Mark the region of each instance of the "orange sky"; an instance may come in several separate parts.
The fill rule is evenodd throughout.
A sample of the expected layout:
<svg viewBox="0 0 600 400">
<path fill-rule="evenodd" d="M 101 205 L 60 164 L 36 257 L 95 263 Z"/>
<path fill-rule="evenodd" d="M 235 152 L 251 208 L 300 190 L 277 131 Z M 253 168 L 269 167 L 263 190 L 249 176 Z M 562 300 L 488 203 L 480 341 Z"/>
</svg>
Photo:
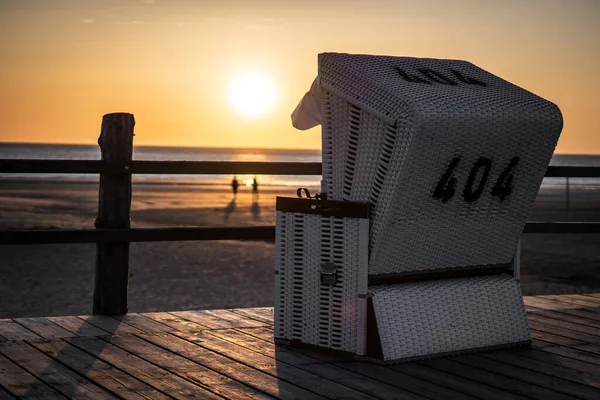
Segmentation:
<svg viewBox="0 0 600 400">
<path fill-rule="evenodd" d="M 600 1 L 508 0 L 501 1 L 403 0 L 333 1 L 222 0 L 218 1 L 167 0 L 0 0 L 0 141 L 27 142 L 96 143 L 103 114 L 117 111 L 132 112 L 136 118 L 136 145 L 228 147 L 320 148 L 320 128 L 303 132 L 292 129 L 289 115 L 317 73 L 317 54 L 324 51 L 464 59 L 558 104 L 566 123 L 556 152 L 565 153 L 600 153 L 600 99 Z M 238 75 L 250 70 L 260 70 L 274 80 L 278 100 L 274 109 L 266 116 L 250 118 L 236 112 L 228 102 L 228 88 Z"/>
</svg>

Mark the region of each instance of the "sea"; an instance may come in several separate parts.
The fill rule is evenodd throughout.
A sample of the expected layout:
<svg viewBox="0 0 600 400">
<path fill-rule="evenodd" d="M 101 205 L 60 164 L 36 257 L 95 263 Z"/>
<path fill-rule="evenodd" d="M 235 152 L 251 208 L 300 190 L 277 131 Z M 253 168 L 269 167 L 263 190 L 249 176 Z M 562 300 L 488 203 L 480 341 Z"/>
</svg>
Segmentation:
<svg viewBox="0 0 600 400">
<path fill-rule="evenodd" d="M 164 161 L 228 161 L 293 162 L 321 162 L 321 150 L 313 150 L 226 148 L 178 147 L 134 146 L 133 160 Z M 101 160 L 100 148 L 96 145 L 5 143 L 0 143 L 0 159 L 44 159 Z M 232 175 L 147 175 L 135 174 L 133 183 L 228 186 L 232 179 Z M 98 174 L 8 174 L 0 172 L 0 179 L 5 180 L 9 179 L 81 182 L 98 182 Z M 302 176 L 262 175 L 257 178 L 261 186 L 319 187 L 320 176 Z M 555 154 L 549 164 L 555 166 L 600 166 L 600 155 Z M 600 190 L 600 177 L 598 178 L 570 178 L 569 183 L 573 188 Z M 564 187 L 566 182 L 565 178 L 545 178 L 542 187 Z M 238 175 L 237 179 L 241 182 L 252 179 L 250 175 Z"/>
</svg>

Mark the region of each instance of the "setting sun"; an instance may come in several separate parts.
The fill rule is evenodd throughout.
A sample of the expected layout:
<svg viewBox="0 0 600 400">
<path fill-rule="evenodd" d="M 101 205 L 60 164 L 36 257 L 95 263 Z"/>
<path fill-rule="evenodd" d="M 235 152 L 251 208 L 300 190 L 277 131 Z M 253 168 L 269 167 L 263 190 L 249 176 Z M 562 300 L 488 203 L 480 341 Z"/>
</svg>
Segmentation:
<svg viewBox="0 0 600 400">
<path fill-rule="evenodd" d="M 265 74 L 258 72 L 253 72 L 240 75 L 230 84 L 229 99 L 235 110 L 239 113 L 246 116 L 254 117 L 266 114 L 272 110 L 275 104 L 276 96 L 275 86 L 273 80 Z"/>
</svg>

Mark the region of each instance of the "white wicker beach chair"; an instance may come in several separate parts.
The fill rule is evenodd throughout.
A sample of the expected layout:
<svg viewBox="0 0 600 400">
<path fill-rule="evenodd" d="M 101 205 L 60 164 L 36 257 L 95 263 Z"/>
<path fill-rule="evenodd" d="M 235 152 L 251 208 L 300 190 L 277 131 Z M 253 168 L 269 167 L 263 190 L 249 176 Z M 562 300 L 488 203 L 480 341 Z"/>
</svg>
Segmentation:
<svg viewBox="0 0 600 400">
<path fill-rule="evenodd" d="M 276 338 L 298 341 L 393 361 L 524 343 L 530 339 L 517 278 L 505 274 L 515 254 L 520 236 L 562 129 L 561 111 L 552 103 L 464 61 L 326 53 L 319 56 L 320 120 L 322 124 L 323 179 L 322 190 L 329 200 L 370 204 L 368 223 L 338 214 L 339 221 L 319 215 L 292 211 L 286 206 L 278 207 L 277 233 Z M 332 241 L 330 225 L 339 227 L 336 239 L 344 260 L 330 261 L 322 244 Z M 332 285 L 321 282 L 322 267 L 331 263 L 344 278 Z M 324 291 L 341 301 L 339 311 L 322 296 Z M 325 324 L 341 327 L 339 331 L 324 329 Z M 301 252 L 292 253 L 293 246 L 303 246 Z M 325 318 L 323 313 L 331 313 L 338 319 Z M 362 281 L 370 281 L 366 291 Z M 367 329 L 367 316 L 373 320 Z"/>
</svg>

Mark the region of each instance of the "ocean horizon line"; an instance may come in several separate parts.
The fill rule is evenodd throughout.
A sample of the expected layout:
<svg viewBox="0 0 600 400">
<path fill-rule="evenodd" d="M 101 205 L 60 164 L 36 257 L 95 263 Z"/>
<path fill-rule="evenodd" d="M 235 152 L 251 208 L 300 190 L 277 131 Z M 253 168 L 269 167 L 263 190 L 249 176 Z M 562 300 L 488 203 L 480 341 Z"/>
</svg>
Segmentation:
<svg viewBox="0 0 600 400">
<path fill-rule="evenodd" d="M 197 149 L 213 151 L 229 151 L 238 150 L 247 151 L 284 152 L 320 152 L 321 148 L 288 148 L 266 147 L 223 147 L 203 146 L 169 145 L 147 144 L 134 144 L 134 152 L 136 148 L 157 149 Z M 59 146 L 82 147 L 99 147 L 97 143 L 73 143 L 51 142 L 1 141 L 0 139 L 0 146 L 7 145 L 36 146 Z M 600 156 L 600 153 L 582 153 L 560 152 L 555 152 L 554 155 L 563 156 L 583 156 L 596 157 Z"/>
</svg>

